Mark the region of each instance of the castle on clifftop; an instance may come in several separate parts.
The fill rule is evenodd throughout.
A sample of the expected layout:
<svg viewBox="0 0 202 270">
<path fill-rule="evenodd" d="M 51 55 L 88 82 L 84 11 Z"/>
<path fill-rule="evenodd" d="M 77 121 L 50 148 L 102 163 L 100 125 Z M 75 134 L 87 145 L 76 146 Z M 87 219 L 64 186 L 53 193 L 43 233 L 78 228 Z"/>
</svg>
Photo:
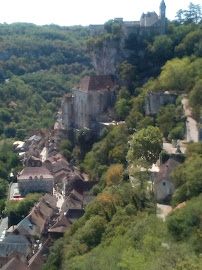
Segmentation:
<svg viewBox="0 0 202 270">
<path fill-rule="evenodd" d="M 151 12 L 143 13 L 140 19 L 140 21 L 123 21 L 123 18 L 115 18 L 114 21 L 118 21 L 120 22 L 122 26 L 122 31 L 126 34 L 124 35 L 128 35 L 132 33 L 136 33 L 140 30 L 140 33 L 147 33 L 152 31 L 161 34 L 165 34 L 166 30 L 167 23 L 166 14 L 166 6 L 164 0 L 162 0 L 160 4 L 159 11 L 159 15 L 156 14 L 156 12 Z M 90 32 L 92 36 L 96 36 L 102 33 L 106 32 L 104 25 L 90 25 L 89 28 L 90 28 Z"/>
</svg>

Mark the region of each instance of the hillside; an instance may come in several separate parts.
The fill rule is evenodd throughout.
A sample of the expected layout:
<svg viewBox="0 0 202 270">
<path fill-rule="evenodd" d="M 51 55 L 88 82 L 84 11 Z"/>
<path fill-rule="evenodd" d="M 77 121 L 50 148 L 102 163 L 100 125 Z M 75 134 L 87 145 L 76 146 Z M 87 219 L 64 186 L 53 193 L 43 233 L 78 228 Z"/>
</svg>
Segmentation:
<svg viewBox="0 0 202 270">
<path fill-rule="evenodd" d="M 170 176 L 176 188 L 170 203 L 174 209 L 168 216 L 165 222 L 158 217 L 153 181 L 149 182 L 149 167 L 158 160 L 160 152 L 164 164 L 170 156 L 165 151 L 161 152 L 163 141 L 173 142 L 179 139 L 184 140 L 186 119 L 181 104 L 181 95 L 187 95 L 189 99 L 189 104 L 192 108 L 192 116 L 199 122 L 202 107 L 201 94 L 202 62 L 201 46 L 202 30 L 201 22 L 197 24 L 192 21 L 185 20 L 168 23 L 168 30 L 166 35 L 154 35 L 144 38 L 140 36 L 129 36 L 125 43 L 130 51 L 134 51 L 134 43 L 144 50 L 144 54 L 132 53 L 116 65 L 116 74 L 120 82 L 117 102 L 115 108 L 117 115 L 117 120 L 125 120 L 126 124 L 113 126 L 101 130 L 99 141 L 93 144 L 92 149 L 88 152 L 93 142 L 89 139 L 89 131 L 82 130 L 78 135 L 73 154 L 74 161 L 79 165 L 81 171 L 86 171 L 92 180 L 99 180 L 99 184 L 93 187 L 92 193 L 98 197 L 86 207 L 84 216 L 75 222 L 63 238 L 58 240 L 52 249 L 49 259 L 43 269 L 118 269 L 122 270 L 141 269 L 173 269 L 178 270 L 201 269 L 202 240 L 201 235 L 201 164 L 202 160 L 201 151 L 201 143 L 191 143 L 187 145 L 185 154 L 180 153 L 178 157 L 185 162 L 175 168 Z M 155 92 L 170 91 L 179 96 L 174 104 L 165 104 L 161 107 L 156 115 L 145 115 L 145 104 L 146 96 L 151 91 Z M 121 32 L 111 32 L 89 39 L 88 46 L 98 59 L 102 57 L 104 51 L 111 50 L 110 44 L 117 44 L 121 38 Z M 122 47 L 120 53 L 122 58 L 126 48 Z M 111 21 L 112 25 L 118 22 Z"/>
<path fill-rule="evenodd" d="M 113 64 L 117 82 L 117 100 L 115 105 L 116 119 L 113 125 L 104 127 L 97 136 L 87 128 L 77 131 L 71 142 L 63 138 L 57 150 L 66 158 L 72 168 L 88 175 L 89 179 L 98 181 L 91 192 L 96 198 L 86 206 L 84 215 L 72 224 L 64 236 L 55 242 L 43 270 L 67 269 L 72 270 L 88 269 L 139 270 L 200 270 L 202 262 L 202 210 L 201 206 L 202 196 L 202 143 L 186 143 L 186 153 L 175 153 L 180 162 L 172 168 L 171 179 L 175 188 L 165 202 L 174 208 L 165 220 L 159 219 L 155 189 L 154 174 L 150 170 L 160 157 L 165 169 L 171 156 L 163 150 L 163 142 L 176 143 L 185 139 L 186 117 L 181 103 L 182 95 L 188 98 L 192 115 L 199 123 L 202 109 L 201 91 L 202 87 L 202 23 L 186 16 L 183 20 L 168 23 L 166 35 L 158 35 L 152 32 L 148 35 L 133 34 L 123 38 L 118 23 L 112 20 L 106 23 L 108 32 L 91 38 L 88 27 L 61 27 L 54 25 L 40 27 L 30 24 L 0 25 L 0 106 L 0 132 L 2 143 L 0 150 L 0 178 L 1 187 L 0 207 L 3 211 L 8 184 L 8 172 L 14 167 L 14 173 L 19 170 L 20 161 L 18 155 L 12 153 L 12 145 L 2 141 L 7 138 L 24 140 L 29 130 L 44 128 L 50 129 L 53 124 L 63 96 L 83 77 L 97 72 L 93 67 L 91 58 L 92 54 L 99 60 L 103 57 L 103 52 L 118 47 Z M 175 102 L 161 106 L 156 114 L 146 113 L 145 104 L 149 92 L 168 94 L 170 92 L 176 96 Z M 54 146 L 54 139 L 52 138 L 50 145 Z M 162 182 L 163 187 L 169 182 Z"/>
<path fill-rule="evenodd" d="M 84 45 L 89 36 L 88 28 L 78 26 L 72 27 L 60 27 L 55 25 L 45 26 L 38 26 L 31 24 L 18 23 L 10 25 L 0 24 L 0 78 L 1 82 L 0 87 L 0 132 L 3 137 L 15 137 L 18 132 L 25 135 L 30 129 L 49 128 L 53 124 L 54 118 L 59 107 L 61 99 L 64 94 L 69 92 L 73 85 L 78 82 L 81 77 L 89 73 L 92 67 L 88 53 Z"/>
</svg>

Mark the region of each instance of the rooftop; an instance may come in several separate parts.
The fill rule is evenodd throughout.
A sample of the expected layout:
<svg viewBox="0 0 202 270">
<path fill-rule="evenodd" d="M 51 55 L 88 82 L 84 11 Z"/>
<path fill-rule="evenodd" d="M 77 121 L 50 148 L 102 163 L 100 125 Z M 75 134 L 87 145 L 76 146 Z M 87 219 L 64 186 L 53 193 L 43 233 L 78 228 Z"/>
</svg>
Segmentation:
<svg viewBox="0 0 202 270">
<path fill-rule="evenodd" d="M 75 90 L 79 90 L 84 92 L 104 90 L 114 90 L 116 84 L 115 83 L 115 77 L 112 75 L 96 75 L 92 76 L 85 76 L 79 84 L 75 87 L 74 88 Z"/>
<path fill-rule="evenodd" d="M 27 265 L 23 262 L 22 262 L 16 258 L 15 257 L 13 258 L 6 263 L 1 269 L 4 270 L 14 270 L 12 269 L 19 270 L 27 270 L 29 269 Z"/>
<path fill-rule="evenodd" d="M 48 179 L 46 178 L 52 179 L 54 178 L 50 173 L 45 167 L 27 167 L 22 170 L 17 178 L 19 179 L 17 180 L 25 180 L 29 179 L 30 176 L 34 178 L 34 177 L 39 178 L 44 178 Z"/>
<path fill-rule="evenodd" d="M 172 158 L 169 158 L 168 161 L 161 165 L 159 173 L 158 173 L 156 178 L 155 183 L 156 184 L 162 180 L 165 179 L 169 180 L 170 179 L 170 175 L 177 165 L 181 163 L 180 162 Z"/>
</svg>

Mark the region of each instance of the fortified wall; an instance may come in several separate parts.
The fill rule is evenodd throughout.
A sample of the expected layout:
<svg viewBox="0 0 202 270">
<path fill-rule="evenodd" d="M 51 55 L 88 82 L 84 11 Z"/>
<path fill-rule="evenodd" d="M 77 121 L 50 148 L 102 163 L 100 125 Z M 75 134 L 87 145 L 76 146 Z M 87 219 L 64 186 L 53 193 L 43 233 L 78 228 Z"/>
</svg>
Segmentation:
<svg viewBox="0 0 202 270">
<path fill-rule="evenodd" d="M 147 115 L 153 115 L 153 116 L 157 114 L 160 107 L 164 106 L 168 104 L 175 104 L 176 100 L 178 96 L 178 95 L 174 93 L 164 92 L 149 92 L 146 98 L 145 111 Z"/>
</svg>

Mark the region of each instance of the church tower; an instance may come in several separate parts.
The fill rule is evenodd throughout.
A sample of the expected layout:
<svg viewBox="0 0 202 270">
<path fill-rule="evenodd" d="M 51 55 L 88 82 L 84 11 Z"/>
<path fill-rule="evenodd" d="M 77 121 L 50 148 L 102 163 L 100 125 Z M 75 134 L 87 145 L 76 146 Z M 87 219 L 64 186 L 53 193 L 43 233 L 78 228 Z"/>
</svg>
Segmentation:
<svg viewBox="0 0 202 270">
<path fill-rule="evenodd" d="M 160 6 L 159 18 L 160 24 L 160 32 L 161 34 L 165 34 L 166 32 L 167 25 L 166 12 L 166 6 L 164 0 L 162 0 Z"/>
<path fill-rule="evenodd" d="M 165 19 L 166 17 L 166 6 L 164 0 L 162 0 L 160 6 L 159 18 L 161 19 Z"/>
</svg>

